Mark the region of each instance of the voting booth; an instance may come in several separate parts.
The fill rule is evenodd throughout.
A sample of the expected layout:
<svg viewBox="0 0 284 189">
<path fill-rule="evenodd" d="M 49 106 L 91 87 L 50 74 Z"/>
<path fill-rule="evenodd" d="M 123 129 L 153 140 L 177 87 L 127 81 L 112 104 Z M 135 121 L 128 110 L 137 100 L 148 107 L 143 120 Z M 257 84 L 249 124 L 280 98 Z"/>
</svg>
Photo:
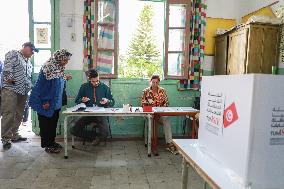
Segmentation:
<svg viewBox="0 0 284 189">
<path fill-rule="evenodd" d="M 247 75 L 235 75 L 213 76 L 203 77 L 201 93 L 200 120 L 198 141 L 200 150 L 209 157 L 219 162 L 225 174 L 228 174 L 229 178 L 244 188 L 259 189 L 284 189 L 284 76 L 257 74 L 249 74 Z"/>
</svg>

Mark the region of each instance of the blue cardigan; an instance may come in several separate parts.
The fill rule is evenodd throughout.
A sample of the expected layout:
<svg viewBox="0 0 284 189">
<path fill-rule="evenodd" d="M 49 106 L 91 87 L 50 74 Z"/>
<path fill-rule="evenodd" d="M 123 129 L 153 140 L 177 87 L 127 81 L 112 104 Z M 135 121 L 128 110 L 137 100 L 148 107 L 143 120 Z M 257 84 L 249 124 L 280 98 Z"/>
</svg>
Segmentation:
<svg viewBox="0 0 284 189">
<path fill-rule="evenodd" d="M 62 86 L 61 82 L 63 82 L 63 78 L 57 78 L 49 80 L 47 80 L 42 70 L 41 70 L 39 74 L 38 79 L 35 85 L 32 89 L 29 99 L 29 106 L 35 111 L 39 114 L 48 117 L 52 117 L 53 113 L 54 113 L 55 109 L 60 109 L 61 107 L 62 106 L 56 108 L 56 103 L 61 102 L 60 97 L 62 100 Z M 43 109 L 42 105 L 48 102 L 50 106 L 47 110 Z"/>
</svg>

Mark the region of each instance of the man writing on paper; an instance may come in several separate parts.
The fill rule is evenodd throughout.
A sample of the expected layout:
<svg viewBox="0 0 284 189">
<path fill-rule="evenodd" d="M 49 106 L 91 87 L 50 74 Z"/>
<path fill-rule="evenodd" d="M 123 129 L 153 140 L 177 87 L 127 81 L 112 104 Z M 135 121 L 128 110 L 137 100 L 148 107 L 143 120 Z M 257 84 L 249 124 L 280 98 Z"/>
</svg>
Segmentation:
<svg viewBox="0 0 284 189">
<path fill-rule="evenodd" d="M 100 107 L 113 107 L 115 103 L 110 88 L 105 84 L 99 81 L 99 76 L 97 71 L 92 69 L 91 71 L 90 69 L 88 76 L 89 82 L 82 84 L 75 100 L 76 104 L 85 103 L 87 107 L 93 107 L 93 105 Z M 87 116 L 79 119 L 71 130 L 71 134 L 75 136 L 82 137 L 83 129 L 84 131 L 84 126 L 94 123 L 98 126 L 100 134 L 100 138 L 106 140 L 109 134 L 108 130 L 109 124 L 107 118 L 107 117 L 96 116 L 92 116 L 92 117 Z M 94 145 L 99 144 L 100 140 L 97 136 L 93 142 Z"/>
</svg>

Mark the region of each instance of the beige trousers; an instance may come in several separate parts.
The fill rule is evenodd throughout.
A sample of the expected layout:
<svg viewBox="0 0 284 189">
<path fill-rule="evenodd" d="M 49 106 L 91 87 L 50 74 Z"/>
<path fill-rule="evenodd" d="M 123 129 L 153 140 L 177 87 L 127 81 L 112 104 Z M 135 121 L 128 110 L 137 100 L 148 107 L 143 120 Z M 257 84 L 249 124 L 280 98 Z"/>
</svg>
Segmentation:
<svg viewBox="0 0 284 189">
<path fill-rule="evenodd" d="M 171 143 L 172 141 L 172 134 L 171 125 L 169 117 L 165 116 L 161 116 L 163 117 L 160 117 L 159 122 L 158 124 L 162 124 L 163 126 L 165 137 L 166 143 Z"/>
<path fill-rule="evenodd" d="M 22 117 L 23 119 L 23 114 L 26 102 L 28 95 L 21 95 L 14 92 L 14 91 L 3 88 L 2 87 L 1 104 L 2 117 L 1 122 L 1 138 L 4 139 L 11 139 L 18 136 L 18 130 L 21 123 Z"/>
</svg>

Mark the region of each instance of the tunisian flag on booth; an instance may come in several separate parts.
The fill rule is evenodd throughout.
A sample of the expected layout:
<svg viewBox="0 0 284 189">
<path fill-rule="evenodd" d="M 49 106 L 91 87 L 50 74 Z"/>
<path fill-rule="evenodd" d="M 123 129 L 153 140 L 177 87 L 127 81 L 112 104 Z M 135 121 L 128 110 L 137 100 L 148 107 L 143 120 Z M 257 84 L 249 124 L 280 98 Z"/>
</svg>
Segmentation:
<svg viewBox="0 0 284 189">
<path fill-rule="evenodd" d="M 231 105 L 224 110 L 224 128 L 228 127 L 229 126 L 238 119 L 238 116 L 236 108 L 234 101 Z"/>
</svg>

